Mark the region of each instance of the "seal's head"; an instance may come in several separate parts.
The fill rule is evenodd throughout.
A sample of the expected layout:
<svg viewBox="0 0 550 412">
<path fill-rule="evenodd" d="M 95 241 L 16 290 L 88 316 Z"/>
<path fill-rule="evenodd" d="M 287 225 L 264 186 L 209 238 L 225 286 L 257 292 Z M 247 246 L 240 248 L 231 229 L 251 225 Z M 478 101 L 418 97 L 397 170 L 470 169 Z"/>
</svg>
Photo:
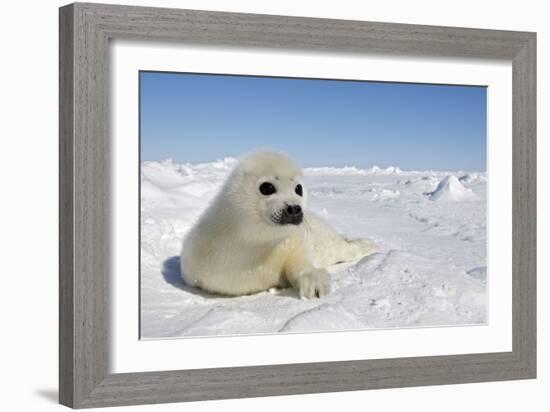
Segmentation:
<svg viewBox="0 0 550 412">
<path fill-rule="evenodd" d="M 240 193 L 235 197 L 246 201 L 246 205 L 241 203 L 242 212 L 247 214 L 258 222 L 272 226 L 288 229 L 300 227 L 303 221 L 307 195 L 304 185 L 301 171 L 292 160 L 283 153 L 268 151 L 260 151 L 251 154 L 242 159 L 233 171 L 233 175 L 239 178 L 229 178 L 229 182 L 239 182 L 228 190 Z"/>
</svg>

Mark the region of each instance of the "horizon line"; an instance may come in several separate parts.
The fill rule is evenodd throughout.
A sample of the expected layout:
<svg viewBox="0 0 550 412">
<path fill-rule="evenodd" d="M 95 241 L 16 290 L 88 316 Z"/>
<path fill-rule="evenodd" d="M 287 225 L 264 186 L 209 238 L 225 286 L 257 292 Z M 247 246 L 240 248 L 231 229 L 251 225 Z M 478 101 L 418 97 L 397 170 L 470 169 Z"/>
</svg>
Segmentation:
<svg viewBox="0 0 550 412">
<path fill-rule="evenodd" d="M 378 164 L 374 164 L 367 167 L 362 167 L 354 165 L 336 166 L 325 165 L 309 166 L 302 166 L 298 165 L 302 170 L 327 168 L 339 170 L 344 169 L 355 169 L 359 171 L 375 171 L 373 170 L 386 171 L 392 168 L 404 173 L 411 172 L 464 172 L 487 173 L 487 170 L 461 169 L 435 169 L 431 168 L 425 169 L 404 169 L 399 166 L 392 165 L 386 166 L 379 166 Z M 144 159 L 140 158 L 140 164 L 146 162 L 166 163 L 169 162 L 178 165 L 188 165 L 192 166 L 208 164 L 230 160 L 238 161 L 239 158 L 232 156 L 226 156 L 222 158 L 216 158 L 215 160 L 196 162 L 197 163 L 187 162 L 179 162 L 170 157 L 162 159 Z"/>
</svg>

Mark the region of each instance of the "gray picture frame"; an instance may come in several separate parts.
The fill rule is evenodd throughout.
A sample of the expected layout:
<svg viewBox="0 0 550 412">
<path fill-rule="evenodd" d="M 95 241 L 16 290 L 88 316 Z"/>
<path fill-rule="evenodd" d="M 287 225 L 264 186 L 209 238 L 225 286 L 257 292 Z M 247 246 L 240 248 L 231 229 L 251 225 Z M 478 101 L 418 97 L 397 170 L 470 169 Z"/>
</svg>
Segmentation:
<svg viewBox="0 0 550 412">
<path fill-rule="evenodd" d="M 59 399 L 62 404 L 76 408 L 297 394 L 536 378 L 536 33 L 278 16 L 95 4 L 76 3 L 59 8 L 60 106 L 60 181 Z M 326 50 L 339 52 L 419 55 L 464 58 L 494 58 L 513 62 L 513 265 L 513 349 L 509 352 L 277 365 L 113 374 L 109 372 L 109 183 L 109 40 L 118 38 L 182 42 L 200 45 L 229 45 L 299 50 Z"/>
</svg>

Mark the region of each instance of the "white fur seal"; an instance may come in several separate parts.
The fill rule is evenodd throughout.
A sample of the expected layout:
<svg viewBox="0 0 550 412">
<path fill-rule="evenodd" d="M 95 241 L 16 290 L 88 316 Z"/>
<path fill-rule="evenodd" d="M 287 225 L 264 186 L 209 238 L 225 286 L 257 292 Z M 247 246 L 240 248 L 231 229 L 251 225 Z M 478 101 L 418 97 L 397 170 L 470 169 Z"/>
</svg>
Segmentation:
<svg viewBox="0 0 550 412">
<path fill-rule="evenodd" d="M 306 211 L 307 194 L 300 169 L 285 155 L 278 152 L 263 151 L 250 154 L 236 165 L 218 194 L 185 238 L 181 254 L 182 277 L 185 283 L 215 293 L 227 295 L 242 295 L 290 285 L 298 290 L 302 298 L 322 297 L 330 292 L 330 276 L 325 268 L 336 263 L 355 260 L 374 252 L 374 244 L 369 240 L 349 240 L 337 233 L 318 217 Z"/>
</svg>

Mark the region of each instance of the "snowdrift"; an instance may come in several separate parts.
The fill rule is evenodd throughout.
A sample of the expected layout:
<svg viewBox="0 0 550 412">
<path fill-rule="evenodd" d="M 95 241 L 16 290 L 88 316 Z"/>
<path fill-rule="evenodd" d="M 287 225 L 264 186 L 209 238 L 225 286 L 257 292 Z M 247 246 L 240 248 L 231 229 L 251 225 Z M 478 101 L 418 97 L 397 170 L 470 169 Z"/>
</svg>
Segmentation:
<svg viewBox="0 0 550 412">
<path fill-rule="evenodd" d="M 428 194 L 431 200 L 435 200 L 452 201 L 454 202 L 467 200 L 471 200 L 475 198 L 475 196 L 471 189 L 468 189 L 464 187 L 457 177 L 453 175 L 449 175 L 442 179 L 435 190 Z"/>
</svg>

